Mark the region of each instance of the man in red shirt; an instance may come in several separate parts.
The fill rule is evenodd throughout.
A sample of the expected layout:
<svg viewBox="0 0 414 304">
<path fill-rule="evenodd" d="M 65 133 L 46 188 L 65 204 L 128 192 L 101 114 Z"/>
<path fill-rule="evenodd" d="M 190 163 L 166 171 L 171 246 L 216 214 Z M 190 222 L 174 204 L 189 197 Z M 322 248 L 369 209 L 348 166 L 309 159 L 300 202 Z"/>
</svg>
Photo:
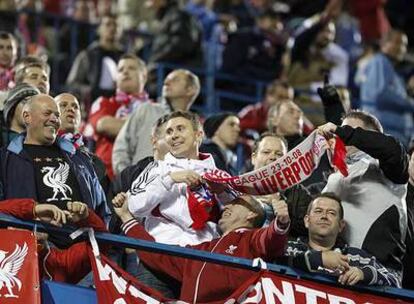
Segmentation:
<svg viewBox="0 0 414 304">
<path fill-rule="evenodd" d="M 112 151 L 114 141 L 124 123 L 129 116 L 140 104 L 149 100 L 147 94 L 144 89 L 147 78 L 147 70 L 144 62 L 134 55 L 127 54 L 122 56 L 118 63 L 117 92 L 115 96 L 109 98 L 101 97 L 95 101 L 92 105 L 87 127 L 84 133 L 86 136 L 93 135 L 96 142 L 96 155 L 105 163 L 108 175 L 111 179 L 113 177 L 112 162 Z"/>
<path fill-rule="evenodd" d="M 243 132 L 246 130 L 250 129 L 261 133 L 267 130 L 267 124 L 268 112 L 271 106 L 276 104 L 287 100 L 292 101 L 294 97 L 294 91 L 292 87 L 285 82 L 277 80 L 269 84 L 266 89 L 266 94 L 264 100 L 261 102 L 253 105 L 249 105 L 244 108 L 240 111 L 238 115 L 240 120 L 240 127 Z"/>
<path fill-rule="evenodd" d="M 279 256 L 283 255 L 283 251 L 287 241 L 287 232 L 290 222 L 286 203 L 280 200 L 272 203 L 276 219 L 270 223 L 268 227 L 258 229 L 254 229 L 263 225 L 265 215 L 260 203 L 250 196 L 242 196 L 232 201 L 225 206 L 218 224 L 222 237 L 190 247 L 191 248 L 245 258 L 252 259 L 260 257 L 266 261 L 270 261 Z M 216 301 L 222 300 L 229 296 L 242 284 L 253 275 L 252 271 L 239 269 L 188 259 L 140 251 L 139 256 L 140 260 L 154 271 L 167 275 L 182 283 L 180 300 L 193 303 Z M 128 210 L 127 197 L 125 193 L 120 193 L 113 200 L 114 210 L 123 222 L 122 229 L 126 236 L 153 241 L 154 240 L 137 221 Z"/>
</svg>

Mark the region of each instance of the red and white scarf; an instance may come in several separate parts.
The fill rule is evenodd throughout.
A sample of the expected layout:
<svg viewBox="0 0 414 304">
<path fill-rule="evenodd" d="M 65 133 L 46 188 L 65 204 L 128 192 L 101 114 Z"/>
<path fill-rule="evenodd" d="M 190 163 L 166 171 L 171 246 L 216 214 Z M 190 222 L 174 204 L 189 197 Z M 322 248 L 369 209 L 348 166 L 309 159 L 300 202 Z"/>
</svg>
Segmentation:
<svg viewBox="0 0 414 304">
<path fill-rule="evenodd" d="M 345 176 L 348 176 L 347 167 L 345 161 L 346 153 L 345 146 L 340 138 L 336 137 L 334 141 L 327 141 L 325 138 L 314 131 L 300 144 L 288 152 L 287 154 L 266 166 L 257 170 L 239 176 L 229 177 L 223 177 L 220 171 L 206 172 L 203 177 L 211 182 L 227 184 L 229 188 L 243 193 L 255 195 L 263 195 L 270 194 L 285 190 L 299 184 L 312 175 L 313 171 L 317 168 L 322 156 L 327 152 L 333 166 Z M 332 156 L 331 147 L 334 146 L 334 152 Z"/>
</svg>

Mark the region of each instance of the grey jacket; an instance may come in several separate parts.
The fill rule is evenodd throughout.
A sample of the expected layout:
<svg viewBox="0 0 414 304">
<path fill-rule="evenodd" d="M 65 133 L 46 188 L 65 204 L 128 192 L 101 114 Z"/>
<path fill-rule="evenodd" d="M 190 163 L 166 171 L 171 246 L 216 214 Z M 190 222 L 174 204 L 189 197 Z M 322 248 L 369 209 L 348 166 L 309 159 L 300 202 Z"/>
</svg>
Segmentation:
<svg viewBox="0 0 414 304">
<path fill-rule="evenodd" d="M 114 143 L 112 157 L 112 162 L 114 173 L 117 175 L 124 169 L 129 166 L 135 164 L 144 157 L 153 156 L 153 151 L 151 141 L 151 130 L 158 118 L 159 118 L 166 114 L 171 112 L 171 107 L 165 102 L 160 103 L 145 103 L 139 106 L 130 116 L 121 129 Z"/>
<path fill-rule="evenodd" d="M 342 200 L 347 227 L 345 237 L 350 246 L 360 248 L 373 255 L 386 267 L 401 272 L 402 268 L 402 259 L 405 253 L 405 247 L 404 243 L 407 227 L 407 210 L 405 198 L 407 189 L 408 176 L 408 156 L 402 144 L 393 137 L 382 133 L 348 126 L 341 126 L 336 129 L 335 133 L 344 141 L 345 145 L 357 147 L 360 151 L 348 156 L 347 160 L 349 175 L 345 178 L 338 173 L 330 174 L 325 191 L 335 192 Z"/>
<path fill-rule="evenodd" d="M 405 197 L 408 185 L 394 183 L 385 176 L 379 166 L 379 161 L 361 151 L 348 157 L 349 177 L 344 177 L 339 173 L 331 174 L 323 192 L 335 192 L 342 200 L 347 226 L 345 230 L 345 238 L 351 246 L 364 249 L 376 257 L 384 265 L 399 272 L 401 271 L 401 259 L 404 253 L 404 243 L 407 227 L 407 214 Z"/>
</svg>

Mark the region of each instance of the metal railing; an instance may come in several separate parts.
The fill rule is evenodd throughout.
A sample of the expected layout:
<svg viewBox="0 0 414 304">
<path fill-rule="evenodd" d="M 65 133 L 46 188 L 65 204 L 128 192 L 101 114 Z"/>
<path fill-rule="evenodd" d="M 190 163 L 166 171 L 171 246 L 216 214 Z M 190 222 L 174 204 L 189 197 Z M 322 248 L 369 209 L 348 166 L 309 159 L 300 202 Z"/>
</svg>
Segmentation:
<svg viewBox="0 0 414 304">
<path fill-rule="evenodd" d="M 258 271 L 262 268 L 253 265 L 253 261 L 249 259 L 197 250 L 189 248 L 167 245 L 159 243 L 136 239 L 114 234 L 97 232 L 95 235 L 98 243 L 104 243 L 126 248 L 132 248 L 147 251 L 203 261 L 223 265 L 226 267 L 233 267 L 256 271 Z M 43 232 L 59 234 L 69 234 L 73 232 L 75 228 L 53 226 L 49 224 L 35 221 L 25 221 L 6 215 L 0 214 L 0 222 L 2 226 L 10 226 Z M 330 278 L 322 275 L 312 274 L 307 273 L 289 267 L 276 264 L 267 264 L 267 269 L 273 272 L 298 278 L 317 282 L 330 285 L 337 286 L 337 283 Z M 414 301 L 414 291 L 389 287 L 354 287 L 350 288 L 341 286 L 341 288 L 347 288 L 364 293 L 368 293 L 390 298 Z"/>
</svg>

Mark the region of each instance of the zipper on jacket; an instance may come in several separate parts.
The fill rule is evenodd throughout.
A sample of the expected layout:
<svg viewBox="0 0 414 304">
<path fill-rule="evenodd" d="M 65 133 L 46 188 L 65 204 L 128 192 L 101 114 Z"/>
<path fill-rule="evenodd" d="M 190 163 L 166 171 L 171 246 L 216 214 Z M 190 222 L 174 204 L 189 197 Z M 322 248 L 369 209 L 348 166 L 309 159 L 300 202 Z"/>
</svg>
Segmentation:
<svg viewBox="0 0 414 304">
<path fill-rule="evenodd" d="M 208 262 L 204 262 L 197 277 L 193 300 L 193 304 L 196 304 L 198 293 L 199 282 L 200 280 L 201 274 L 203 271 L 207 263 Z M 222 240 L 225 237 L 221 237 L 211 250 L 210 252 L 212 253 Z"/>
</svg>

